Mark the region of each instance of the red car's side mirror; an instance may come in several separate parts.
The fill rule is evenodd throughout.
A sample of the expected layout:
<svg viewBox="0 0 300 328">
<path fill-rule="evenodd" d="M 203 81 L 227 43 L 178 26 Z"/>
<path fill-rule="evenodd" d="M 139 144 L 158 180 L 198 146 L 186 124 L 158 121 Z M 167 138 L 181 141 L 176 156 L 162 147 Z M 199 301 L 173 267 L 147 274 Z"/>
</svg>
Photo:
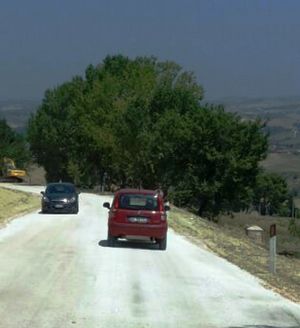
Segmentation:
<svg viewBox="0 0 300 328">
<path fill-rule="evenodd" d="M 110 209 L 110 203 L 108 202 L 104 202 L 103 204 L 103 208 L 104 206 L 105 208 Z"/>
</svg>

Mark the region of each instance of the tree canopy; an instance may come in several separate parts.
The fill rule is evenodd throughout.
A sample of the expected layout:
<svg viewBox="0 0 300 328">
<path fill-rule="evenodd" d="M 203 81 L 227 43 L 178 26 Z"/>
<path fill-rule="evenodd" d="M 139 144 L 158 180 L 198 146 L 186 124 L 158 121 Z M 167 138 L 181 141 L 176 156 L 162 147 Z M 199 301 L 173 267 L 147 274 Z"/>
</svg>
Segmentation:
<svg viewBox="0 0 300 328">
<path fill-rule="evenodd" d="M 27 164 L 30 159 L 30 155 L 29 150 L 26 144 L 26 142 L 23 136 L 17 133 L 9 126 L 5 120 L 0 120 L 0 160 L 5 157 L 13 159 L 19 167 L 23 167 Z"/>
<path fill-rule="evenodd" d="M 257 175 L 254 191 L 254 200 L 253 202 L 259 212 L 263 215 L 267 214 L 271 215 L 274 213 L 278 213 L 284 210 L 287 206 L 286 202 L 289 198 L 288 191 L 288 187 L 286 181 L 279 175 L 275 173 L 262 172 Z"/>
<path fill-rule="evenodd" d="M 160 188 L 169 192 L 169 196 L 175 203 L 194 207 L 201 212 L 216 214 L 223 210 L 231 210 L 243 207 L 251 201 L 254 186 L 259 169 L 258 163 L 265 157 L 267 149 L 267 136 L 263 133 L 261 121 L 245 121 L 235 114 L 225 112 L 222 106 L 202 105 L 203 89 L 198 83 L 193 73 L 185 71 L 177 64 L 169 61 L 161 62 L 153 57 L 139 57 L 132 59 L 120 55 L 107 57 L 98 66 L 88 65 L 84 77 L 75 77 L 70 81 L 46 92 L 42 103 L 36 114 L 29 120 L 28 137 L 36 161 L 46 169 L 48 180 L 71 180 L 82 186 L 90 186 L 101 184 L 104 177 L 110 185 L 152 188 Z"/>
</svg>

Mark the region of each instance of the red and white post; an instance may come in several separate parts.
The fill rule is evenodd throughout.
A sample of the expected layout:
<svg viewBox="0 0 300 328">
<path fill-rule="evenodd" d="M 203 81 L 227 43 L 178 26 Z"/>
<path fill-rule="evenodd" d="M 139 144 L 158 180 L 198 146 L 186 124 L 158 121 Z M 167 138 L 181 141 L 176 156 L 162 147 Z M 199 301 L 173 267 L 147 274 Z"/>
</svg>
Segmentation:
<svg viewBox="0 0 300 328">
<path fill-rule="evenodd" d="M 276 274 L 276 237 L 276 224 L 272 224 L 270 227 L 270 239 L 269 243 L 270 255 L 269 265 L 269 269 L 271 273 Z"/>
</svg>

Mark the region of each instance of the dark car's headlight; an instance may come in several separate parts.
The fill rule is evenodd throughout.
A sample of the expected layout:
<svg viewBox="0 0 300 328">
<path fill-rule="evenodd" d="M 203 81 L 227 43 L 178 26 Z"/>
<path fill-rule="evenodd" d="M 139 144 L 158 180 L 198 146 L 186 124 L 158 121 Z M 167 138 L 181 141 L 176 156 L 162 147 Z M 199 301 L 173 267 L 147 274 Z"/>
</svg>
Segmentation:
<svg viewBox="0 0 300 328">
<path fill-rule="evenodd" d="M 43 196 L 43 198 L 42 198 L 44 202 L 50 202 L 49 198 L 47 196 Z"/>
<path fill-rule="evenodd" d="M 71 203 L 74 203 L 76 201 L 76 197 L 74 195 L 73 197 L 69 199 L 70 204 Z"/>
</svg>

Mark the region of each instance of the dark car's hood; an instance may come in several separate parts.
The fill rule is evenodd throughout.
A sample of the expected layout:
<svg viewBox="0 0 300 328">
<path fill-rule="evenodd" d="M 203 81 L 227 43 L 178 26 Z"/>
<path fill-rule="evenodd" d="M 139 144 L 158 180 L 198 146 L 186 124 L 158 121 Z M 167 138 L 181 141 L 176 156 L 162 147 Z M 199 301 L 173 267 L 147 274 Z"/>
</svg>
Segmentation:
<svg viewBox="0 0 300 328">
<path fill-rule="evenodd" d="M 78 196 L 74 193 L 55 193 L 47 194 L 46 192 L 45 196 L 50 200 L 59 200 L 68 199 L 68 200 L 72 198 L 73 197 L 77 198 L 75 197 Z"/>
</svg>

